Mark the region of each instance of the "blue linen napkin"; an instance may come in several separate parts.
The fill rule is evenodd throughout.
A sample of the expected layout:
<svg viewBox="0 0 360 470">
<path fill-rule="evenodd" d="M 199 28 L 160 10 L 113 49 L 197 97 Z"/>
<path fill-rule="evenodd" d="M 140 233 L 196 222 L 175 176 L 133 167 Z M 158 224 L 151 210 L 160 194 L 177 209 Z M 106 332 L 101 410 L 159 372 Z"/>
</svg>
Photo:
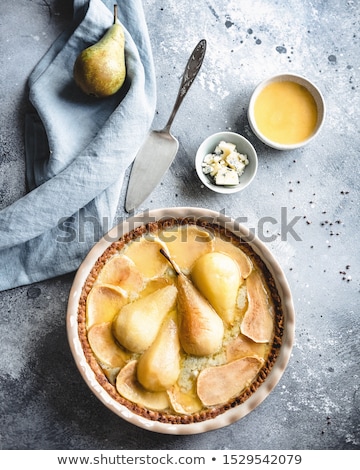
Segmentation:
<svg viewBox="0 0 360 470">
<path fill-rule="evenodd" d="M 114 0 L 74 0 L 74 19 L 70 28 L 59 37 L 35 68 L 29 79 L 30 99 L 38 114 L 26 118 L 26 162 L 27 178 L 30 192 L 20 199 L 0 212 L 0 291 L 46 279 L 76 270 L 93 244 L 113 226 L 118 205 L 125 171 L 134 158 L 151 125 L 155 110 L 156 99 L 155 76 L 149 37 L 141 0 L 118 1 L 118 17 L 125 29 L 127 78 L 120 92 L 108 98 L 101 100 L 84 95 L 74 82 L 72 73 L 74 61 L 81 50 L 98 40 L 112 24 Z"/>
</svg>

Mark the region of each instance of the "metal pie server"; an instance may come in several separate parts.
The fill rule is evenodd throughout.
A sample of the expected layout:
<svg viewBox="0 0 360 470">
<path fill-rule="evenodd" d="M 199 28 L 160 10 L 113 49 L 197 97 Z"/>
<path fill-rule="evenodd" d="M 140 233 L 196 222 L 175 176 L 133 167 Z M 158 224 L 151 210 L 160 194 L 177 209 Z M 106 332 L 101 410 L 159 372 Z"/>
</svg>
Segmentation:
<svg viewBox="0 0 360 470">
<path fill-rule="evenodd" d="M 152 130 L 149 134 L 136 155 L 132 168 L 126 195 L 125 208 L 127 212 L 130 212 L 138 207 L 151 193 L 160 182 L 177 154 L 179 144 L 177 140 L 170 132 L 171 125 L 180 106 L 187 92 L 191 86 L 201 67 L 205 55 L 206 47 L 206 40 L 202 39 L 196 46 L 191 55 L 186 66 L 182 79 L 181 84 L 173 110 L 167 123 L 162 130 Z"/>
</svg>

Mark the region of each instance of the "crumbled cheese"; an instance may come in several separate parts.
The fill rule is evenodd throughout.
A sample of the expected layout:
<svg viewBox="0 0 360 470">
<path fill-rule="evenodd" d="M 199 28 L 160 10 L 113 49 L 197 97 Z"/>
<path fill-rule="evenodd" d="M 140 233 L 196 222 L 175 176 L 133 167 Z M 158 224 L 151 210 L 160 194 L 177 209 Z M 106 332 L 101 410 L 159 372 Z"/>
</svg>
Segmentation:
<svg viewBox="0 0 360 470">
<path fill-rule="evenodd" d="M 205 174 L 209 174 L 213 171 L 213 167 L 210 165 L 203 165 L 202 168 L 203 173 Z"/>
<path fill-rule="evenodd" d="M 223 141 L 221 141 L 216 147 L 213 153 L 210 153 L 205 156 L 202 165 L 202 172 L 206 175 L 217 185 L 222 185 L 227 186 L 239 184 L 239 180 L 249 162 L 247 155 L 238 152 L 235 144 Z"/>
<path fill-rule="evenodd" d="M 244 283 L 240 288 L 238 292 L 237 301 L 237 306 L 240 310 L 244 310 L 246 306 L 247 296 L 247 291 L 246 286 Z"/>
<path fill-rule="evenodd" d="M 218 185 L 234 185 L 239 184 L 239 180 L 238 173 L 233 169 L 227 168 L 229 167 L 224 167 L 217 172 L 215 176 L 215 183 Z"/>
</svg>

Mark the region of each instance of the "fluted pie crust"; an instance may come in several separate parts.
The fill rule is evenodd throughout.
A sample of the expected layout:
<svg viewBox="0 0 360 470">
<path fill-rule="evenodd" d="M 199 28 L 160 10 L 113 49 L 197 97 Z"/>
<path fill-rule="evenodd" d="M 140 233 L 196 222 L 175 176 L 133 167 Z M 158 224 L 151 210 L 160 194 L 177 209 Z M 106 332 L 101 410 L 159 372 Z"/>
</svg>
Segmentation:
<svg viewBox="0 0 360 470">
<path fill-rule="evenodd" d="M 191 218 L 171 218 L 149 223 L 133 230 L 111 244 L 98 259 L 87 277 L 81 293 L 78 309 L 78 334 L 86 360 L 93 371 L 99 384 L 103 387 L 112 399 L 124 406 L 134 413 L 149 420 L 172 424 L 188 424 L 201 422 L 212 419 L 245 402 L 263 383 L 272 369 L 278 357 L 282 343 L 284 328 L 284 315 L 281 300 L 275 281 L 268 268 L 258 254 L 254 251 L 249 243 L 219 225 L 189 217 Z M 172 410 L 160 411 L 148 409 L 130 401 L 119 394 L 115 386 L 108 379 L 93 352 L 89 343 L 86 322 L 86 304 L 89 293 L 108 260 L 121 251 L 131 242 L 147 234 L 156 233 L 161 230 L 179 226 L 195 225 L 205 229 L 216 236 L 237 247 L 245 253 L 262 276 L 265 281 L 272 307 L 274 323 L 274 333 L 268 354 L 252 383 L 234 397 L 224 403 L 206 407 L 191 414 L 185 414 L 177 413 Z"/>
</svg>

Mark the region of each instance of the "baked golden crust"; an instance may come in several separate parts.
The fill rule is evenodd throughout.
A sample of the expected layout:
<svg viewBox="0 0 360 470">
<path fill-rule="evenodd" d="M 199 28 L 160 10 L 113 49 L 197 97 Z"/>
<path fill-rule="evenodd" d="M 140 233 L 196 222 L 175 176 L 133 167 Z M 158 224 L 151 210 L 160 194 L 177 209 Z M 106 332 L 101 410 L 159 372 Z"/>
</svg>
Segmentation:
<svg viewBox="0 0 360 470">
<path fill-rule="evenodd" d="M 87 361 L 94 373 L 98 382 L 114 400 L 136 414 L 153 421 L 177 424 L 186 424 L 200 422 L 213 418 L 245 402 L 264 382 L 276 361 L 281 347 L 284 327 L 284 322 L 282 306 L 280 296 L 277 290 L 275 281 L 267 267 L 260 257 L 255 253 L 250 244 L 219 225 L 191 218 L 181 219 L 171 218 L 150 223 L 133 230 L 111 244 L 98 259 L 86 280 L 81 293 L 78 310 L 78 334 Z M 270 295 L 274 313 L 274 336 L 269 352 L 254 381 L 236 397 L 222 404 L 206 408 L 192 414 L 179 414 L 172 411 L 156 411 L 145 408 L 122 397 L 118 392 L 115 386 L 110 383 L 94 354 L 88 341 L 86 323 L 86 304 L 87 298 L 99 274 L 108 260 L 114 255 L 118 253 L 130 242 L 148 233 L 154 233 L 160 230 L 173 227 L 179 225 L 196 225 L 206 229 L 242 250 L 251 260 L 266 281 L 266 286 Z"/>
</svg>

